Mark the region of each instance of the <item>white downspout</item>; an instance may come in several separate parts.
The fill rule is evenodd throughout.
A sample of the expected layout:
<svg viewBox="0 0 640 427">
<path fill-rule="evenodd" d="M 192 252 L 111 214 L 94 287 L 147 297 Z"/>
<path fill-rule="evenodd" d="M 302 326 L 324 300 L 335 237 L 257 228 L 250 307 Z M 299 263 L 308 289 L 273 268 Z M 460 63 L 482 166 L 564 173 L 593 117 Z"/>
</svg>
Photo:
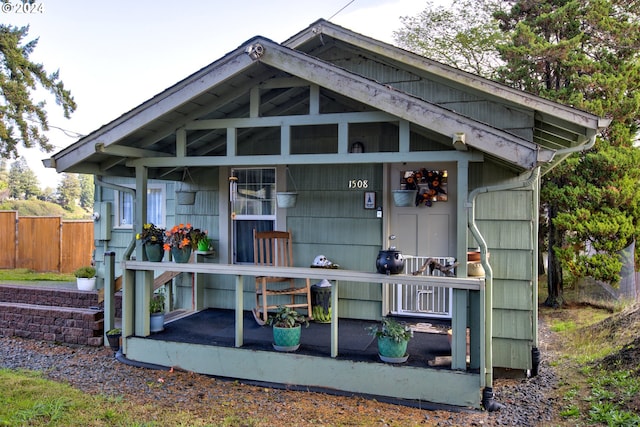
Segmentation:
<svg viewBox="0 0 640 427">
<path fill-rule="evenodd" d="M 485 389 L 491 396 L 488 398 L 485 397 L 487 393 L 483 392 L 483 404 L 488 411 L 498 410 L 502 405 L 492 400 L 493 394 L 492 390 L 493 372 L 492 349 L 492 324 L 493 273 L 490 265 L 487 260 L 487 243 L 477 227 L 475 216 L 476 199 L 479 194 L 491 192 L 510 190 L 528 187 L 537 182 L 541 173 L 539 167 L 533 170 L 528 178 L 521 181 L 510 183 L 492 186 L 479 187 L 470 192 L 467 203 L 468 211 L 468 223 L 470 231 L 480 246 L 481 258 L 481 262 L 485 272 L 485 330 L 484 373 L 484 383 Z"/>
</svg>

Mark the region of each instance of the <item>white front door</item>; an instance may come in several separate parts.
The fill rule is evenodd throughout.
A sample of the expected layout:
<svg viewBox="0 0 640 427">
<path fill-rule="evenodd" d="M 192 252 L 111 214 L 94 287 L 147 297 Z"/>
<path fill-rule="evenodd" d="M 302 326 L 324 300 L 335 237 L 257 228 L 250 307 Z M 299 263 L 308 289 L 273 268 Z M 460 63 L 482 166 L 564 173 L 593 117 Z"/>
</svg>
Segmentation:
<svg viewBox="0 0 640 427">
<path fill-rule="evenodd" d="M 393 164 L 389 170 L 389 188 L 399 189 L 401 181 L 406 181 L 406 177 L 412 174 L 420 180 L 416 196 L 418 207 L 415 203 L 407 207 L 398 207 L 391 203 L 390 210 L 390 234 L 395 235 L 395 240 L 389 241 L 389 245 L 394 246 L 405 255 L 405 273 L 411 273 L 419 268 L 427 257 L 439 258 L 440 263 L 452 263 L 455 257 L 457 197 L 455 193 L 457 188 L 457 166 L 453 163 L 436 163 L 432 164 Z M 428 317 L 451 318 L 451 293 L 449 289 L 431 286 L 414 286 L 399 284 L 391 288 L 389 306 L 390 311 L 395 314 Z M 435 180 L 439 190 L 432 197 L 421 195 L 429 190 L 429 180 Z M 431 176 L 422 178 L 426 173 Z"/>
<path fill-rule="evenodd" d="M 390 243 L 397 247 L 404 255 L 423 256 L 456 256 L 456 230 L 457 194 L 455 194 L 457 188 L 456 163 L 436 163 L 432 164 L 393 164 L 390 169 L 390 188 L 395 189 L 399 188 L 401 177 L 405 171 L 446 171 L 446 190 L 447 201 L 433 201 L 430 206 L 426 206 L 423 198 L 419 206 L 397 207 L 392 203 L 390 209 L 390 233 L 396 235 L 396 240 Z M 426 190 L 426 185 L 422 185 L 422 192 Z"/>
</svg>

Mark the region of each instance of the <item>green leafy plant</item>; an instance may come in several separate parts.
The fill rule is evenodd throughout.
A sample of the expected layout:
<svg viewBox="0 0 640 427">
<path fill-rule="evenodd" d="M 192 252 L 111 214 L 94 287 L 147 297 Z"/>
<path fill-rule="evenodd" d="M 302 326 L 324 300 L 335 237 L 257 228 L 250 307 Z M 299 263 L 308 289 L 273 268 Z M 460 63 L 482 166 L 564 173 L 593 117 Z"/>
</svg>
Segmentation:
<svg viewBox="0 0 640 427">
<path fill-rule="evenodd" d="M 283 305 L 279 306 L 277 312 L 274 314 L 269 316 L 267 323 L 274 326 L 284 328 L 293 328 L 299 325 L 303 324 L 308 328 L 308 319 L 302 315 L 292 308 Z"/>
<path fill-rule="evenodd" d="M 155 244 L 162 245 L 164 242 L 165 233 L 165 229 L 158 227 L 152 223 L 147 223 L 143 225 L 143 232 L 136 234 L 136 239 L 141 241 L 142 244 Z"/>
<path fill-rule="evenodd" d="M 413 336 L 413 332 L 409 325 L 401 323 L 389 318 L 383 318 L 381 324 L 368 327 L 369 334 L 378 338 L 383 337 L 387 337 L 396 342 L 409 341 Z"/>
<path fill-rule="evenodd" d="M 96 269 L 92 266 L 84 266 L 75 270 L 73 274 L 77 278 L 92 278 L 96 276 Z"/>
<path fill-rule="evenodd" d="M 150 313 L 160 313 L 164 312 L 165 304 L 165 297 L 164 292 L 161 287 L 159 291 L 154 293 L 151 298 L 150 303 Z"/>
<path fill-rule="evenodd" d="M 121 329 L 119 328 L 115 328 L 108 330 L 106 333 L 106 335 L 117 335 L 121 334 Z"/>
</svg>

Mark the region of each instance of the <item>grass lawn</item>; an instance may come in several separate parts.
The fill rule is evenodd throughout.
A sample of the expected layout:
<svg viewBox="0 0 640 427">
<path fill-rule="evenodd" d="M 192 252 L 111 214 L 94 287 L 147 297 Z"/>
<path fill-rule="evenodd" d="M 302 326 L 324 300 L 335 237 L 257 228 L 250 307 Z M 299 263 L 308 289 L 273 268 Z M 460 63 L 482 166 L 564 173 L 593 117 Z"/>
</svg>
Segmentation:
<svg viewBox="0 0 640 427">
<path fill-rule="evenodd" d="M 75 282 L 75 277 L 71 274 L 65 274 L 48 272 L 44 273 L 35 272 L 27 269 L 0 269 L 0 283 L 29 282 L 53 282 L 57 281 L 66 282 Z"/>
</svg>

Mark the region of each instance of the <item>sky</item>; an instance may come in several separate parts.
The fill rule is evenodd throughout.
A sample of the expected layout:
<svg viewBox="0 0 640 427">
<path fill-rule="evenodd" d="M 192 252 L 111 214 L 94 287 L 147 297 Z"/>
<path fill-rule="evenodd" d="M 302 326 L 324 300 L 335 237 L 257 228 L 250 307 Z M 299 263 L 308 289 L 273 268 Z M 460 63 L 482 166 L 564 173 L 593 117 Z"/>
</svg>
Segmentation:
<svg viewBox="0 0 640 427">
<path fill-rule="evenodd" d="M 426 0 L 235 0 L 168 1 L 164 0 L 117 0 L 96 2 L 83 0 L 36 0 L 34 13 L 25 13 L 16 8 L 20 0 L 11 0 L 12 7 L 0 12 L 1 24 L 17 26 L 29 25 L 28 41 L 39 37 L 38 45 L 29 59 L 42 64 L 49 73 L 59 69 L 61 79 L 72 94 L 78 107 L 69 120 L 64 118 L 62 110 L 47 93 L 34 92 L 32 100 L 46 100 L 51 130 L 46 134 L 56 150 L 50 154 L 34 149 L 20 151 L 38 177 L 42 187 L 55 188 L 60 177 L 54 170 L 44 168 L 41 160 L 78 140 L 78 135 L 87 135 L 193 73 L 223 56 L 258 34 L 280 43 L 322 17 L 353 31 L 393 44 L 393 31 L 402 28 L 400 16 L 417 16 L 426 6 Z"/>
</svg>

